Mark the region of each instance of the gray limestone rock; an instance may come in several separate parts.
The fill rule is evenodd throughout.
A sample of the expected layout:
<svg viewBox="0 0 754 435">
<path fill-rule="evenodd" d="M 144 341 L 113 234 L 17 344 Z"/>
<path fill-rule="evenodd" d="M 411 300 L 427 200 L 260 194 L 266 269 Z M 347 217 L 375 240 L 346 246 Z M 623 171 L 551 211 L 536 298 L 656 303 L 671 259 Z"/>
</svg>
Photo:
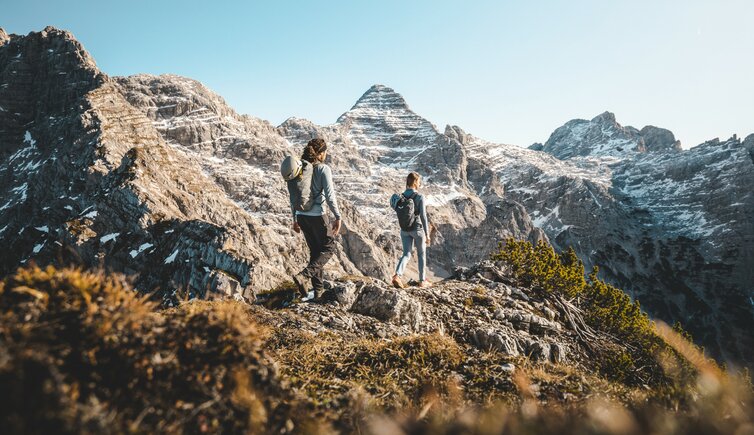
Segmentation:
<svg viewBox="0 0 754 435">
<path fill-rule="evenodd" d="M 385 288 L 377 285 L 372 284 L 364 287 L 351 307 L 350 310 L 354 312 L 376 318 L 382 321 L 408 326 L 411 330 L 419 330 L 423 324 L 423 319 L 421 309 L 421 304 L 404 291 Z"/>
<path fill-rule="evenodd" d="M 509 356 L 518 356 L 519 354 L 516 342 L 513 338 L 493 329 L 478 329 L 473 332 L 473 341 L 480 349 L 487 350 L 495 350 Z"/>
<path fill-rule="evenodd" d="M 216 271 L 211 272 L 208 278 L 208 288 L 213 290 L 207 295 L 207 299 L 233 299 L 243 301 L 254 300 L 254 294 L 247 294 L 237 279 L 224 272 L 215 270 Z"/>
<path fill-rule="evenodd" d="M 549 362 L 551 359 L 551 344 L 535 341 L 528 346 L 526 351 L 529 358 L 534 361 L 541 362 Z"/>
<path fill-rule="evenodd" d="M 337 303 L 340 308 L 344 310 L 350 310 L 359 293 L 360 289 L 364 287 L 363 283 L 360 285 L 351 281 L 347 281 L 345 282 L 336 282 L 327 290 L 323 296 L 323 300 L 328 302 L 331 301 Z"/>
</svg>

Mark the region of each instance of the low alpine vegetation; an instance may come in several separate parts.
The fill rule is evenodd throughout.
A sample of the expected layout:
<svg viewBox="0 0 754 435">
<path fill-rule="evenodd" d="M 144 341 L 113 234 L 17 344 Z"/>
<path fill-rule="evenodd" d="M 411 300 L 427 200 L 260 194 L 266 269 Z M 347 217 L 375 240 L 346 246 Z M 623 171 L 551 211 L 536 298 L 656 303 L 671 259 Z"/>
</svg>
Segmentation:
<svg viewBox="0 0 754 435">
<path fill-rule="evenodd" d="M 601 373 L 611 379 L 637 386 L 649 384 L 656 388 L 665 388 L 670 392 L 680 390 L 672 385 L 676 381 L 667 376 L 661 364 L 674 351 L 657 333 L 655 325 L 641 308 L 638 300 L 633 300 L 624 292 L 598 278 L 599 269 L 595 266 L 586 277 L 583 263 L 572 248 L 560 253 L 547 243 L 541 242 L 534 245 L 527 241 L 508 239 L 491 258 L 495 261 L 501 261 L 508 265 L 512 279 L 518 285 L 547 296 L 560 297 L 573 303 L 583 315 L 584 323 L 602 336 L 611 339 L 602 341 L 594 336 L 591 344 Z M 688 364 L 681 364 L 686 379 L 690 376 Z M 608 341 L 623 343 L 621 348 L 607 344 Z M 678 324 L 675 329 L 683 331 Z"/>
</svg>

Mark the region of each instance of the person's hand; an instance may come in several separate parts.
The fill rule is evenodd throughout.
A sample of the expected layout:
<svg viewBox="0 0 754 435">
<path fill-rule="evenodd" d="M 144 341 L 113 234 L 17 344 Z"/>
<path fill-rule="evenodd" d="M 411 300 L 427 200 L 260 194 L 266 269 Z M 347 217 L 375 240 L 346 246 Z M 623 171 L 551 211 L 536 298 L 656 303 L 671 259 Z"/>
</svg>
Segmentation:
<svg viewBox="0 0 754 435">
<path fill-rule="evenodd" d="M 426 239 L 426 245 L 429 246 L 431 242 L 431 238 L 427 236 Z"/>
<path fill-rule="evenodd" d="M 301 229 L 299 224 L 298 222 L 294 222 L 292 227 L 293 229 L 296 233 L 300 233 Z"/>
<path fill-rule="evenodd" d="M 334 237 L 338 235 L 340 231 L 341 227 L 341 219 L 336 219 L 333 224 L 332 226 L 332 230 L 333 234 Z"/>
</svg>

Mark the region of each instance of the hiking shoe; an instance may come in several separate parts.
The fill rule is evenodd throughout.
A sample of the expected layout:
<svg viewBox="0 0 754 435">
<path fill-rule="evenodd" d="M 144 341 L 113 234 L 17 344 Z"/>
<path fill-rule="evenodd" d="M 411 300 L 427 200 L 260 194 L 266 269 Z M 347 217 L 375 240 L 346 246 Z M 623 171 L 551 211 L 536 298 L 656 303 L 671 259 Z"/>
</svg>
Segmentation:
<svg viewBox="0 0 754 435">
<path fill-rule="evenodd" d="M 427 288 L 431 287 L 432 284 L 427 280 L 422 280 L 418 285 L 419 288 Z"/>
<path fill-rule="evenodd" d="M 325 288 L 315 288 L 314 291 L 314 295 L 312 299 L 315 300 L 319 300 L 322 296 L 325 290 L 323 289 Z"/>
<path fill-rule="evenodd" d="M 307 297 L 309 292 L 310 280 L 301 273 L 300 273 L 293 276 L 293 281 L 296 286 L 301 297 Z"/>
<path fill-rule="evenodd" d="M 392 279 L 392 284 L 395 288 L 399 288 L 401 289 L 405 288 L 405 287 L 399 275 L 394 275 Z"/>
</svg>

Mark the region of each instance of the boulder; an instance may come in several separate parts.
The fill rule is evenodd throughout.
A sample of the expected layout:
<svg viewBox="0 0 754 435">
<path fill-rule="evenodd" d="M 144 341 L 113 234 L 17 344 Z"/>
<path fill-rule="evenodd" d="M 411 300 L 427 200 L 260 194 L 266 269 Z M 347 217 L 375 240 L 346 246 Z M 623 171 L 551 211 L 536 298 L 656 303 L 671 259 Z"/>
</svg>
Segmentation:
<svg viewBox="0 0 754 435">
<path fill-rule="evenodd" d="M 474 331 L 473 336 L 473 341 L 478 348 L 485 350 L 495 350 L 509 356 L 518 356 L 519 354 L 516 342 L 513 338 L 493 329 L 483 329 L 481 328 Z"/>
<path fill-rule="evenodd" d="M 345 310 L 349 310 L 357 299 L 357 295 L 360 288 L 355 282 L 347 281 L 345 282 L 335 282 L 330 284 L 328 290 L 327 288 L 323 296 L 323 301 L 328 302 L 333 302 Z"/>
<path fill-rule="evenodd" d="M 350 311 L 360 314 L 376 318 L 383 321 L 406 326 L 413 330 L 419 330 L 423 323 L 421 308 L 421 304 L 407 293 L 401 290 L 387 289 L 375 284 L 370 284 L 363 288 L 352 305 Z"/>
<path fill-rule="evenodd" d="M 207 300 L 220 299 L 233 299 L 241 301 L 247 301 L 247 292 L 237 279 L 222 271 L 218 270 L 214 270 L 209 274 L 208 285 L 209 290 L 206 295 Z M 254 300 L 253 292 L 248 299 Z"/>
<path fill-rule="evenodd" d="M 551 348 L 549 344 L 535 341 L 530 344 L 527 350 L 528 355 L 530 360 L 538 362 L 545 362 L 550 361 L 550 356 Z"/>
</svg>

